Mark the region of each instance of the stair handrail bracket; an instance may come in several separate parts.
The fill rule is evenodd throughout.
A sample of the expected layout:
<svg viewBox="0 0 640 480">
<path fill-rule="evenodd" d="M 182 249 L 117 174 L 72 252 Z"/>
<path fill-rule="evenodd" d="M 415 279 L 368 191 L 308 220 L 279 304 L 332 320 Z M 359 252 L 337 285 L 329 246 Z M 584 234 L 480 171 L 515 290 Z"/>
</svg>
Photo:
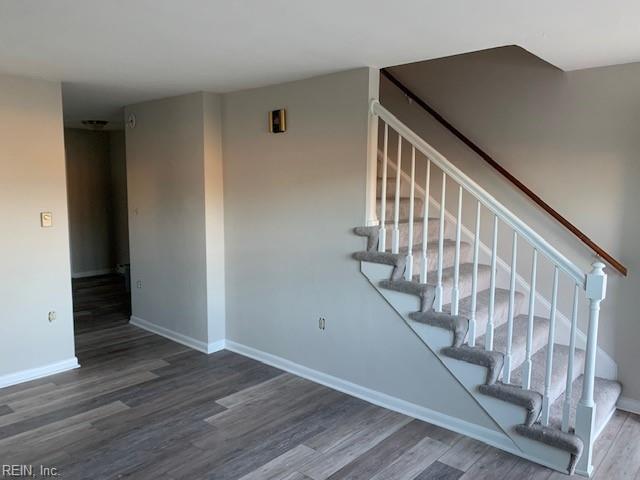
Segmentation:
<svg viewBox="0 0 640 480">
<path fill-rule="evenodd" d="M 381 119 L 424 155 L 449 177 L 456 182 L 483 204 L 483 206 L 499 217 L 501 221 L 509 226 L 568 275 L 583 289 L 586 287 L 586 273 L 562 254 L 531 228 L 463 172 L 454 165 L 443 155 L 403 123 L 376 100 L 371 100 L 370 111 Z"/>
</svg>

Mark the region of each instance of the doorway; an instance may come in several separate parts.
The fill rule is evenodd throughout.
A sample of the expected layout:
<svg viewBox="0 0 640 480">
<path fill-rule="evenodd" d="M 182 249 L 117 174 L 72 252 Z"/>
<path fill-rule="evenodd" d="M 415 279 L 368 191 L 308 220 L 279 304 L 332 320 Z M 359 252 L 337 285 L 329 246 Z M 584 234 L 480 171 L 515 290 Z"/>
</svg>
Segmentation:
<svg viewBox="0 0 640 480">
<path fill-rule="evenodd" d="M 65 147 L 66 161 L 73 302 L 76 351 L 80 346 L 81 335 L 113 328 L 128 323 L 131 313 L 131 298 L 130 287 L 125 134 L 122 130 L 101 130 L 91 126 L 87 128 L 65 128 Z"/>
</svg>

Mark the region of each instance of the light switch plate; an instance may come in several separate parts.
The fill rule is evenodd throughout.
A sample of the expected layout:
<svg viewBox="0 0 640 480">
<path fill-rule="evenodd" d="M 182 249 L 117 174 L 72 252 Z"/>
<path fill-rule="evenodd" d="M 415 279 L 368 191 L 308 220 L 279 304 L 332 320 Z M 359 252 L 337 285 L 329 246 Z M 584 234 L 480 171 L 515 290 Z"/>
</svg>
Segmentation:
<svg viewBox="0 0 640 480">
<path fill-rule="evenodd" d="M 41 227 L 45 228 L 50 227 L 52 227 L 52 212 L 42 212 L 40 213 L 41 223 Z"/>
</svg>

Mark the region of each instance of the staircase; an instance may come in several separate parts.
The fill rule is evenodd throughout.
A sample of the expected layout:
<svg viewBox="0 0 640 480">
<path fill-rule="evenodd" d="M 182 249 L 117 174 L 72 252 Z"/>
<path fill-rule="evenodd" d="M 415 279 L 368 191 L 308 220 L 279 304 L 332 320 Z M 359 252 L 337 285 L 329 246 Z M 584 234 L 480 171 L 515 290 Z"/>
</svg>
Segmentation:
<svg viewBox="0 0 640 480">
<path fill-rule="evenodd" d="M 354 233 L 367 238 L 366 249 L 353 255 L 361 264 L 361 270 L 423 342 L 441 361 L 510 439 L 512 452 L 565 473 L 590 475 L 593 443 L 614 412 L 622 387 L 614 378 L 597 378 L 597 337 L 599 306 L 607 291 L 603 263 L 595 262 L 589 274 L 582 271 L 383 107 L 375 100 L 370 108 L 375 134 L 382 124 L 381 152 L 377 153 L 377 134 L 372 140 L 370 164 L 376 186 L 369 185 L 369 203 L 380 223 L 356 228 Z M 498 275 L 498 229 L 509 231 L 511 261 L 506 275 Z M 542 282 L 537 267 L 543 260 L 552 267 L 550 303 L 536 291 L 536 282 Z M 577 329 L 581 302 L 588 302 L 589 321 L 586 335 Z M 569 320 L 561 313 L 557 303 L 566 295 L 572 308 Z M 528 254 L 527 283 L 517 271 L 523 252 Z M 463 219 L 475 218 L 471 238 L 463 237 Z M 488 242 L 481 238 L 481 218 L 490 217 Z M 416 168 L 423 174 L 419 183 L 416 178 Z"/>
</svg>

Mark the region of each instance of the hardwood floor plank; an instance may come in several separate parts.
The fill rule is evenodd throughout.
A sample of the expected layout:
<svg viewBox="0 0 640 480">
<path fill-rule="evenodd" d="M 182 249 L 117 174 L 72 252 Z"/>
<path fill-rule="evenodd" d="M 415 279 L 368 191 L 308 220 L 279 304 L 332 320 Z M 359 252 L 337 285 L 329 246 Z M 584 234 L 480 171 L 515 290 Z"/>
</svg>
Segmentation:
<svg viewBox="0 0 640 480">
<path fill-rule="evenodd" d="M 11 452 L 13 448 L 23 448 L 23 445 L 35 438 L 58 432 L 61 429 L 76 424 L 94 420 L 102 417 L 112 415 L 121 411 L 130 408 L 121 402 L 113 402 L 113 403 L 54 422 L 35 428 L 25 431 L 21 431 L 13 435 L 0 439 L 0 448 L 5 452 Z"/>
<path fill-rule="evenodd" d="M 306 445 L 320 452 L 325 452 L 343 440 L 350 435 L 368 428 L 377 421 L 378 418 L 387 411 L 383 408 L 361 401 L 361 408 L 357 409 L 353 414 L 342 421 L 333 428 L 327 429 L 314 437 L 306 441 Z"/>
<path fill-rule="evenodd" d="M 340 469 L 329 477 L 330 480 L 343 480 L 347 479 L 358 480 L 368 480 L 383 469 L 390 463 L 395 461 L 410 449 L 427 436 L 428 428 L 429 425 L 419 420 L 413 420 L 384 439 L 365 453 Z"/>
<path fill-rule="evenodd" d="M 640 416 L 633 414 L 629 414 L 626 419 L 612 445 L 609 454 L 599 467 L 597 473 L 593 476 L 594 480 L 605 480 L 614 479 L 618 480 L 635 479 L 640 470 L 640 443 L 638 440 L 640 437 Z"/>
<path fill-rule="evenodd" d="M 316 451 L 304 445 L 299 445 L 279 456 L 255 470 L 241 477 L 241 480 L 275 480 L 284 476 L 291 477 L 300 464 L 317 455 Z"/>
<path fill-rule="evenodd" d="M 216 402 L 227 408 L 232 408 L 244 404 L 254 402 L 257 400 L 265 400 L 273 397 L 279 395 L 279 389 L 284 388 L 295 379 L 295 376 L 287 373 L 283 373 L 271 379 L 258 385 L 252 386 L 235 393 L 219 399 Z"/>
<path fill-rule="evenodd" d="M 275 479 L 273 480 L 312 480 L 307 476 L 299 472 L 293 472 L 282 476 Z"/>
<path fill-rule="evenodd" d="M 132 386 L 137 386 L 147 381 L 157 378 L 154 374 L 147 372 L 135 372 L 134 374 L 103 384 L 93 385 L 87 390 L 80 389 L 71 391 L 64 390 L 60 392 L 59 397 L 55 398 L 55 391 L 47 393 L 47 400 L 42 400 L 19 404 L 11 414 L 0 416 L 0 439 L 12 436 L 18 433 L 30 430 L 63 418 L 80 413 L 86 410 L 90 410 L 96 406 L 94 401 L 96 397 L 112 392 L 125 389 Z M 114 400 L 110 398 L 105 403 L 110 403 Z"/>
<path fill-rule="evenodd" d="M 411 480 L 433 463 L 450 447 L 438 441 L 428 437 L 423 439 L 387 466 L 372 477 L 371 480 Z"/>
<path fill-rule="evenodd" d="M 447 429 L 432 424 L 428 424 L 428 436 L 433 439 L 437 440 L 450 446 L 453 446 L 462 436 L 462 435 Z"/>
<path fill-rule="evenodd" d="M 523 459 L 518 459 L 517 463 L 509 473 L 509 478 L 533 480 L 549 480 L 550 477 L 554 472 L 546 467 L 536 464 Z M 563 474 L 562 474 L 566 480 L 567 475 Z"/>
<path fill-rule="evenodd" d="M 506 479 L 511 478 L 510 473 L 515 467 L 520 459 L 513 455 L 490 447 L 487 452 L 460 477 L 463 480 L 485 480 Z"/>
<path fill-rule="evenodd" d="M 619 434 L 623 425 L 630 414 L 619 410 L 614 413 L 612 418 L 600 435 L 597 440 L 593 450 L 593 454 L 594 476 L 605 458 L 608 455 L 615 440 Z"/>
<path fill-rule="evenodd" d="M 416 477 L 415 480 L 456 480 L 462 477 L 464 473 L 462 471 L 440 462 L 436 461 Z M 497 480 L 498 477 L 491 477 Z"/>
<path fill-rule="evenodd" d="M 468 437 L 462 437 L 441 457 L 437 460 L 440 462 L 465 472 L 483 455 L 487 452 L 489 446 L 483 443 Z"/>
<path fill-rule="evenodd" d="M 56 385 L 52 382 L 48 382 L 28 388 L 24 388 L 16 391 L 11 391 L 11 387 L 0 390 L 0 404 L 5 404 L 34 396 L 55 389 Z"/>
<path fill-rule="evenodd" d="M 393 433 L 408 423 L 413 419 L 394 412 L 384 412 L 366 429 L 356 432 L 348 436 L 321 455 L 299 468 L 299 471 L 315 480 L 325 480 L 333 474 Z"/>
<path fill-rule="evenodd" d="M 332 413 L 331 405 L 345 401 L 337 394 L 320 393 L 314 401 L 316 405 L 313 410 L 296 418 L 291 418 L 284 422 L 274 423 L 239 437 L 226 438 L 222 432 L 222 437 L 217 433 L 209 437 L 207 443 L 213 447 L 204 450 L 211 453 L 199 462 L 190 465 L 187 471 L 190 478 L 201 478 L 220 479 L 237 478 L 250 472 L 290 450 L 325 428 L 322 420 Z M 176 470 L 169 470 L 169 475 L 176 475 Z M 210 442 L 215 438 L 215 443 Z"/>
</svg>

